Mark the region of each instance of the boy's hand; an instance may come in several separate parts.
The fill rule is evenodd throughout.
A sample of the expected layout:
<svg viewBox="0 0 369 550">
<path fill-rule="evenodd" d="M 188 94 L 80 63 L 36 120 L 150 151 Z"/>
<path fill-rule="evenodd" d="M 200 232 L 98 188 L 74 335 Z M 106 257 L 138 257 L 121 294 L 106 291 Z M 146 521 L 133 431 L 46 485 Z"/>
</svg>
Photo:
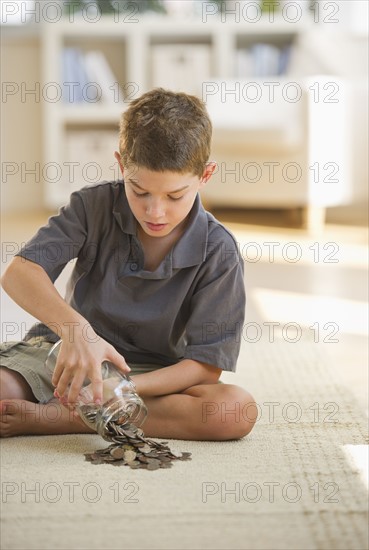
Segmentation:
<svg viewBox="0 0 369 550">
<path fill-rule="evenodd" d="M 94 402 L 99 405 L 102 401 L 102 387 L 101 364 L 106 360 L 112 362 L 122 374 L 127 374 L 130 370 L 124 359 L 114 348 L 114 347 L 101 338 L 97 337 L 95 342 L 87 342 L 83 337 L 76 338 L 74 342 L 69 342 L 67 338 L 63 339 L 52 378 L 52 384 L 56 387 L 54 395 L 60 399 L 63 404 L 72 408 L 74 407 L 79 393 L 86 378 L 90 380 L 92 386 Z"/>
</svg>

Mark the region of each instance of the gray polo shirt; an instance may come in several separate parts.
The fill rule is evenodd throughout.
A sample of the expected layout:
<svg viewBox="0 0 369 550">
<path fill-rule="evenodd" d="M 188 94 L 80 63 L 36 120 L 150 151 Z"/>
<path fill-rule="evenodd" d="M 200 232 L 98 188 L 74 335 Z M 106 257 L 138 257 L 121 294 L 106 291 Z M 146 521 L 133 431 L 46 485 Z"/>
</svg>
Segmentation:
<svg viewBox="0 0 369 550">
<path fill-rule="evenodd" d="M 243 262 L 233 235 L 209 213 L 204 210 L 198 195 L 189 216 L 189 222 L 184 233 L 155 271 L 144 270 L 144 254 L 137 235 L 137 222 L 130 209 L 125 195 L 124 182 L 120 180 L 85 187 L 71 195 L 70 203 L 53 216 L 17 254 L 42 266 L 53 283 L 69 261 L 78 258 L 67 285 L 66 301 L 87 320 L 98 334 L 114 346 L 129 363 L 148 363 L 166 366 L 187 358 L 207 363 L 228 371 L 235 371 L 240 345 L 245 307 L 245 295 L 243 275 Z M 43 325 L 38 324 L 30 332 L 49 333 L 50 341 L 58 339 Z M 58 319 L 53 319 L 51 311 L 50 320 L 58 326 Z M 86 339 L 92 336 L 86 329 Z"/>
</svg>

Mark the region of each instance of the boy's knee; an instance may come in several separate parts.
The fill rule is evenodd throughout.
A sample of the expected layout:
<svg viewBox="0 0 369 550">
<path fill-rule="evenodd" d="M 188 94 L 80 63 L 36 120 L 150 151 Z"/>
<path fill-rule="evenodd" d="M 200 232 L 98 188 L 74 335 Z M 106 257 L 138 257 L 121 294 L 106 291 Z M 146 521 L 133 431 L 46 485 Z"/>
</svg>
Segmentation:
<svg viewBox="0 0 369 550">
<path fill-rule="evenodd" d="M 7 368 L 8 367 L 0 366 L 0 400 L 7 399 L 27 399 L 30 401 L 36 401 L 34 397 L 30 387 L 24 378 L 18 373 Z"/>
<path fill-rule="evenodd" d="M 239 386 L 228 384 L 219 385 L 219 398 L 215 401 L 203 404 L 203 421 L 212 418 L 214 424 L 213 427 L 219 440 L 226 440 L 239 439 L 249 434 L 255 425 L 257 418 L 257 408 L 256 403 L 251 394 Z"/>
<path fill-rule="evenodd" d="M 6 399 L 10 399 L 15 398 L 16 388 L 16 382 L 10 370 L 5 367 L 1 365 L 0 370 L 0 400 Z"/>
</svg>

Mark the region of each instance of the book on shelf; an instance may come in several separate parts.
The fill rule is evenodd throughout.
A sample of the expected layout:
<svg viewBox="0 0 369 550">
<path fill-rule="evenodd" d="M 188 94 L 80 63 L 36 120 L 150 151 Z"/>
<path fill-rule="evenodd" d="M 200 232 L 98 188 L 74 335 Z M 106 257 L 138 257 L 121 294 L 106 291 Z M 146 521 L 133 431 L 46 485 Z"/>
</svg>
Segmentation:
<svg viewBox="0 0 369 550">
<path fill-rule="evenodd" d="M 106 58 L 102 52 L 98 50 L 92 50 L 85 52 L 78 48 L 73 48 L 67 47 L 62 52 L 63 58 L 62 67 L 63 75 L 64 91 L 63 98 L 65 103 L 80 103 L 85 102 L 91 104 L 101 102 L 108 104 L 112 104 L 116 103 L 116 97 L 124 100 L 124 95 Z"/>
<path fill-rule="evenodd" d="M 236 71 L 237 77 L 250 77 L 261 78 L 275 76 L 282 76 L 287 73 L 291 51 L 291 46 L 285 46 L 281 48 L 267 43 L 257 43 L 248 48 L 242 48 L 237 50 L 236 55 Z"/>
<path fill-rule="evenodd" d="M 82 54 L 80 50 L 75 48 L 65 48 L 62 55 L 63 65 L 62 64 L 64 89 L 63 98 L 66 103 L 83 102 L 83 89 L 88 80 L 88 78 L 81 58 Z"/>
</svg>

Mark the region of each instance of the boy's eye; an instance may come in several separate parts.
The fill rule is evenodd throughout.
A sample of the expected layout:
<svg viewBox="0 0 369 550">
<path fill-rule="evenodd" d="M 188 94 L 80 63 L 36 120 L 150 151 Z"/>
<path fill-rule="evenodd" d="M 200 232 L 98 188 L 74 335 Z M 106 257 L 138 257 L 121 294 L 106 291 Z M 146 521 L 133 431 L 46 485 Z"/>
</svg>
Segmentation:
<svg viewBox="0 0 369 550">
<path fill-rule="evenodd" d="M 148 193 L 139 193 L 133 190 L 134 195 L 138 197 L 143 197 L 148 196 Z M 168 198 L 173 201 L 177 201 L 183 198 L 183 196 L 177 197 L 173 197 L 168 195 Z"/>
<path fill-rule="evenodd" d="M 183 196 L 177 197 L 168 196 L 170 200 L 176 201 L 179 200 L 183 198 Z"/>
</svg>

